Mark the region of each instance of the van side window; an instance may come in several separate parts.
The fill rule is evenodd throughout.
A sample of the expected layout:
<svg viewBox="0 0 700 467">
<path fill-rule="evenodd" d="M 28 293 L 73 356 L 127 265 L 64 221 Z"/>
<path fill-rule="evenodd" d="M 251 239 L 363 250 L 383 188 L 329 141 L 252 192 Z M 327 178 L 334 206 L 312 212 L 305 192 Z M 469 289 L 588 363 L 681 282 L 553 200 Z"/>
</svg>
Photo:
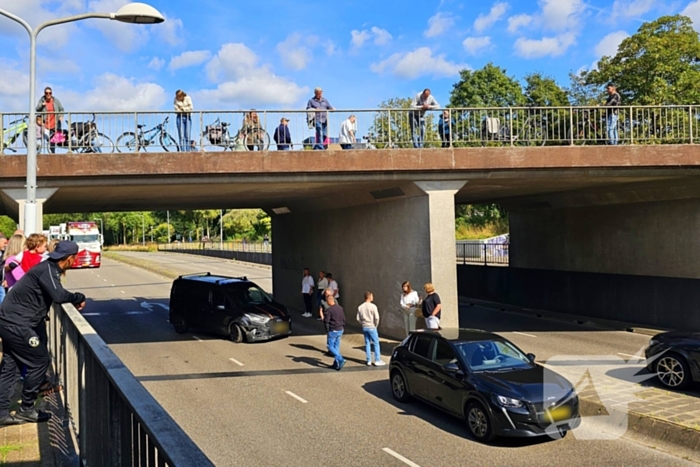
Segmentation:
<svg viewBox="0 0 700 467">
<path fill-rule="evenodd" d="M 212 290 L 212 304 L 214 307 L 219 306 L 224 306 L 225 304 L 225 296 L 223 291 L 219 288 L 216 288 Z"/>
</svg>

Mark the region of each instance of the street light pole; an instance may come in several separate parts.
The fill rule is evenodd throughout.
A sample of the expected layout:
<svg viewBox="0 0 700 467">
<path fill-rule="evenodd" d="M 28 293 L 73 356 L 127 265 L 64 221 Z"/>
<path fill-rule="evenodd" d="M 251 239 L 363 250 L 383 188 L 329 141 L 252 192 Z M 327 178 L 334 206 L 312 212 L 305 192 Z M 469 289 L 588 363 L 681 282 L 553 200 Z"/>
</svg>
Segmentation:
<svg viewBox="0 0 700 467">
<path fill-rule="evenodd" d="M 141 214 L 142 218 L 142 245 L 146 246 L 145 245 L 145 214 L 143 213 Z"/>
<path fill-rule="evenodd" d="M 1 8 L 0 14 L 20 24 L 29 33 L 30 43 L 30 63 L 29 118 L 27 131 L 29 144 L 27 148 L 26 195 L 24 210 L 24 216 L 22 228 L 26 236 L 37 232 L 37 202 L 36 198 L 37 172 L 37 148 L 35 143 L 36 127 L 36 109 L 34 102 L 36 95 L 36 44 L 38 34 L 47 27 L 88 19 L 109 19 L 128 23 L 147 24 L 154 24 L 163 22 L 164 18 L 161 13 L 151 6 L 141 3 L 130 3 L 122 7 L 115 13 L 89 13 L 48 21 L 41 24 L 34 29 L 23 19 Z"/>
<path fill-rule="evenodd" d="M 100 232 L 103 236 L 104 235 L 103 224 L 103 219 L 101 218 L 96 218 L 92 220 L 99 220 L 100 222 L 101 227 L 100 228 Z"/>
<path fill-rule="evenodd" d="M 223 210 L 220 210 L 220 250 L 223 250 Z"/>
<path fill-rule="evenodd" d="M 169 209 L 167 212 L 167 218 L 168 240 L 168 244 L 172 243 L 171 242 L 170 227 L 170 222 Z"/>
</svg>

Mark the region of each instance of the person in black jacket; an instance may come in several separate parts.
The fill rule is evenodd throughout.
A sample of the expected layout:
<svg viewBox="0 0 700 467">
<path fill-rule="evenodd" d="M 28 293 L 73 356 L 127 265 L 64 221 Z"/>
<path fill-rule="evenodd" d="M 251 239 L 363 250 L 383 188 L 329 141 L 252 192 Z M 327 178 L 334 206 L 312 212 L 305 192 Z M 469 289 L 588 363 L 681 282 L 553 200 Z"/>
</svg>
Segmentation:
<svg viewBox="0 0 700 467">
<path fill-rule="evenodd" d="M 49 259 L 31 268 L 10 290 L 0 307 L 0 336 L 2 340 L 3 350 L 2 360 L 0 364 L 0 426 L 13 425 L 29 422 L 46 422 L 51 415 L 37 410 L 34 405 L 40 388 L 45 381 L 47 371 L 50 365 L 50 357 L 41 332 L 37 332 L 45 323 L 49 309 L 53 303 L 71 303 L 81 310 L 85 304 L 85 296 L 80 293 L 72 293 L 64 289 L 61 284 L 61 274 L 72 266 L 78 252 L 77 244 L 70 241 L 60 241 L 50 255 Z M 20 368 L 23 364 L 27 370 L 24 381 L 20 407 L 13 417 L 9 412 L 10 403 L 20 375 Z"/>
<path fill-rule="evenodd" d="M 346 322 L 343 308 L 337 304 L 332 294 L 329 294 L 326 299 L 329 306 L 323 314 L 324 323 L 327 331 L 327 347 L 330 353 L 334 355 L 334 362 L 331 368 L 340 371 L 346 363 L 340 352 L 340 347 L 342 335 L 344 331 L 344 327 Z"/>
<path fill-rule="evenodd" d="M 277 144 L 277 150 L 291 150 L 292 139 L 288 125 L 289 119 L 285 118 L 282 118 L 279 125 L 276 129 L 273 135 L 273 139 Z"/>
</svg>

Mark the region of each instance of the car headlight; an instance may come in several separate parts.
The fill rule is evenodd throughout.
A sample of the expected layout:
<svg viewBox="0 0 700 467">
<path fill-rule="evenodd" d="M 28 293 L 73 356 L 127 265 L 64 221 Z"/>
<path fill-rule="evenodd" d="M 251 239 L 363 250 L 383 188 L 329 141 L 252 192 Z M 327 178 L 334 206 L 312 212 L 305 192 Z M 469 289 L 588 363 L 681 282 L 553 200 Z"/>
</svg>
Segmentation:
<svg viewBox="0 0 700 467">
<path fill-rule="evenodd" d="M 654 339 L 651 339 L 649 342 L 649 347 L 655 346 L 655 345 L 659 344 L 659 341 Z"/>
<path fill-rule="evenodd" d="M 252 314 L 247 314 L 247 312 L 244 316 L 250 320 L 252 322 L 256 323 L 263 324 L 267 323 L 270 319 L 269 317 L 266 317 L 258 315 Z"/>
<path fill-rule="evenodd" d="M 492 398 L 494 402 L 498 405 L 502 407 L 511 408 L 519 408 L 524 406 L 523 402 L 517 399 L 510 398 L 496 394 L 493 394 Z"/>
</svg>

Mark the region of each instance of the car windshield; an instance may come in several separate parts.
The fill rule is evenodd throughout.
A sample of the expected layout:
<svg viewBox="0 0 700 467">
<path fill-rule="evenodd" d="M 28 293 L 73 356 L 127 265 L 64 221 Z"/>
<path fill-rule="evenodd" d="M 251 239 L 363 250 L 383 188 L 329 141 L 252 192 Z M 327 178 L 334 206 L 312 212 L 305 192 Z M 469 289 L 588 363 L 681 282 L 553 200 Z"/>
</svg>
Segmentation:
<svg viewBox="0 0 700 467">
<path fill-rule="evenodd" d="M 527 356 L 517 349 L 514 345 L 509 342 L 503 341 L 480 341 L 476 342 L 469 342 L 457 343 L 455 346 L 465 362 L 471 370 L 476 372 L 483 371 L 498 371 L 513 370 L 531 368 L 533 364 L 529 360 Z"/>
<path fill-rule="evenodd" d="M 73 242 L 80 243 L 87 243 L 98 242 L 99 238 L 100 237 L 96 234 L 91 234 L 93 235 L 74 235 L 71 237 Z"/>
<path fill-rule="evenodd" d="M 241 307 L 252 306 L 264 304 L 272 302 L 272 297 L 257 286 L 252 284 L 235 284 L 226 287 L 226 294 L 236 307 Z"/>
</svg>

